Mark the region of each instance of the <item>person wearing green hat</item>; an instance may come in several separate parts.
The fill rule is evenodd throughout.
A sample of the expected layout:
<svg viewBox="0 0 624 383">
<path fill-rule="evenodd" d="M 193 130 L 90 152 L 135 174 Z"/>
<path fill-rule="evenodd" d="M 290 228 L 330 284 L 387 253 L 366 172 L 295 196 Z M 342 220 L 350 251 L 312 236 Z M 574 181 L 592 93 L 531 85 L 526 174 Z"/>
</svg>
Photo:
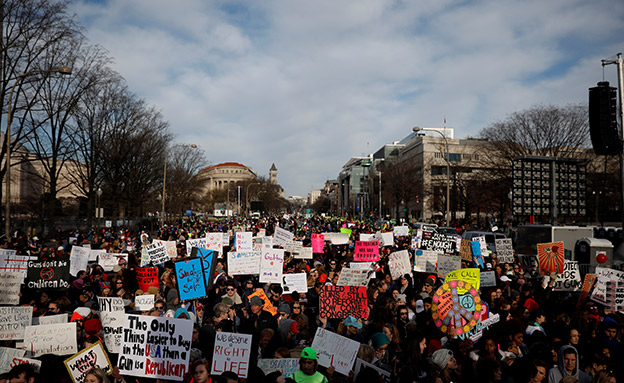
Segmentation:
<svg viewBox="0 0 624 383">
<path fill-rule="evenodd" d="M 288 377 L 292 379 L 297 383 L 327 383 L 328 379 L 324 375 L 317 371 L 318 366 L 317 355 L 316 351 L 311 347 L 306 347 L 302 350 L 299 363 L 300 369 Z M 328 372 L 333 373 L 333 367 L 328 368 Z"/>
</svg>

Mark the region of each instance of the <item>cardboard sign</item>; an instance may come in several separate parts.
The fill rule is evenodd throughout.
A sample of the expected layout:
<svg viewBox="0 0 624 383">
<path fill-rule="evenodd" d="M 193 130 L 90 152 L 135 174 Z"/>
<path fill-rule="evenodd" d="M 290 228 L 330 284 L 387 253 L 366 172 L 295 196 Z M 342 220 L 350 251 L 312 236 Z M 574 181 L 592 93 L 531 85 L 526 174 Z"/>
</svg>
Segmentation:
<svg viewBox="0 0 624 383">
<path fill-rule="evenodd" d="M 10 371 L 13 367 L 12 363 L 15 358 L 22 358 L 26 351 L 24 350 L 12 348 L 4 347 L 0 347 L 0 373 L 4 373 Z"/>
<path fill-rule="evenodd" d="M 147 311 L 151 310 L 154 306 L 155 300 L 155 295 L 151 294 L 147 294 L 145 295 L 137 295 L 135 298 L 135 309 L 141 311 Z"/>
<path fill-rule="evenodd" d="M 412 265 L 409 258 L 409 254 L 407 250 L 401 250 L 401 251 L 390 253 L 389 258 L 388 265 L 390 270 L 392 279 L 395 280 L 400 278 L 406 274 L 411 274 Z"/>
<path fill-rule="evenodd" d="M 267 296 L 263 289 L 259 289 L 253 293 L 248 296 L 248 299 L 250 299 L 255 296 L 256 296 L 260 297 L 263 301 L 264 302 L 263 309 L 264 310 L 271 313 L 274 317 L 278 313 L 277 308 L 274 307 Z"/>
<path fill-rule="evenodd" d="M 519 262 L 524 272 L 525 277 L 530 278 L 535 278 L 539 276 L 539 264 L 537 255 L 518 255 Z"/>
<path fill-rule="evenodd" d="M 577 291 L 581 290 L 582 284 L 579 266 L 577 261 L 573 261 L 565 260 L 563 273 L 557 275 L 557 277 L 553 286 L 553 291 Z"/>
<path fill-rule="evenodd" d="M 282 281 L 283 294 L 290 294 L 295 291 L 299 293 L 307 293 L 308 290 L 307 285 L 307 273 L 295 273 L 293 274 L 283 274 Z"/>
<path fill-rule="evenodd" d="M 365 319 L 368 318 L 368 303 L 367 299 L 366 288 L 361 286 L 338 286 L 324 285 L 321 289 L 319 297 L 319 315 L 323 318 L 336 318 L 343 319 L 352 316 Z"/>
<path fill-rule="evenodd" d="M 438 260 L 437 264 L 438 268 L 438 272 L 437 273 L 439 277 L 444 278 L 449 273 L 456 270 L 461 269 L 461 259 L 459 256 L 445 255 L 438 255 Z"/>
<path fill-rule="evenodd" d="M 44 290 L 57 289 L 66 289 L 69 285 L 69 261 L 67 257 L 45 261 L 28 261 L 28 280 L 27 287 L 33 289 L 40 289 Z"/>
<path fill-rule="evenodd" d="M 239 252 L 252 251 L 253 249 L 252 232 L 236 232 L 235 235 L 235 249 Z"/>
<path fill-rule="evenodd" d="M 477 268 L 466 268 L 462 269 L 458 269 L 447 274 L 445 279 L 445 283 L 449 283 L 452 281 L 462 281 L 468 284 L 478 290 L 482 282 L 480 278 L 484 274 Z M 462 294 L 466 293 L 466 290 L 460 287 L 458 291 L 461 295 Z"/>
<path fill-rule="evenodd" d="M 362 370 L 366 368 L 370 368 L 374 370 L 378 373 L 380 377 L 383 377 L 385 383 L 391 383 L 391 373 L 385 370 L 367 362 L 359 358 L 357 358 L 355 363 L 354 376 L 355 381 L 357 381 L 358 377 Z"/>
<path fill-rule="evenodd" d="M 409 236 L 409 227 L 407 226 L 395 226 L 393 232 L 395 237 Z"/>
<path fill-rule="evenodd" d="M 200 258 L 193 258 L 189 260 L 174 262 L 178 285 L 178 289 L 181 301 L 185 301 L 202 298 L 207 296 L 207 292 L 204 277 L 204 273 L 202 267 L 202 262 Z"/>
<path fill-rule="evenodd" d="M 356 241 L 355 246 L 355 252 L 354 261 L 379 261 L 379 241 Z"/>
<path fill-rule="evenodd" d="M 74 383 L 83 383 L 87 373 L 91 368 L 97 367 L 103 370 L 107 374 L 111 374 L 113 369 L 107 354 L 102 346 L 101 342 L 98 342 L 65 360 L 64 363 Z"/>
<path fill-rule="evenodd" d="M 70 257 L 70 275 L 77 276 L 79 271 L 86 271 L 90 253 L 90 249 L 78 246 L 72 246 Z"/>
<path fill-rule="evenodd" d="M 139 289 L 145 292 L 150 288 L 148 287 L 154 287 L 159 288 L 159 282 L 158 269 L 155 267 L 147 267 L 145 268 L 141 267 L 137 267 L 136 272 Z"/>
<path fill-rule="evenodd" d="M 193 324 L 192 320 L 126 314 L 123 331 L 123 343 L 118 362 L 119 372 L 124 375 L 173 380 L 177 381 L 182 380 L 188 368 L 190 355 Z"/>
<path fill-rule="evenodd" d="M 514 254 L 512 243 L 512 240 L 513 239 L 509 238 L 495 239 L 497 257 L 501 263 L 515 263 Z"/>
<path fill-rule="evenodd" d="M 251 351 L 252 335 L 223 332 L 216 332 L 211 371 L 211 375 L 220 375 L 225 371 L 231 371 L 237 374 L 241 378 L 247 378 L 250 366 L 249 362 Z"/>
<path fill-rule="evenodd" d="M 472 256 L 471 243 L 470 241 L 465 239 L 461 239 L 461 242 L 459 254 L 462 260 L 463 261 L 472 262 Z"/>
<path fill-rule="evenodd" d="M 420 248 L 424 250 L 428 250 L 449 255 L 453 255 L 455 253 L 457 241 L 455 235 L 444 234 L 440 233 L 434 232 L 423 231 L 423 235 L 420 244 Z"/>
<path fill-rule="evenodd" d="M 23 275 L 19 272 L 14 272 L 0 271 L 0 304 L 15 305 L 19 304 L 19 297 L 21 285 L 23 279 Z"/>
<path fill-rule="evenodd" d="M 216 264 L 215 251 L 210 249 L 200 248 L 194 248 L 192 252 L 194 258 L 196 255 L 201 261 L 201 269 L 202 267 L 205 283 L 205 285 L 207 290 L 211 289 L 214 279 L 213 277 Z"/>
<path fill-rule="evenodd" d="M 313 253 L 323 253 L 324 251 L 324 244 L 325 238 L 323 234 L 314 234 L 314 232 L 311 236 L 311 245 Z"/>
<path fill-rule="evenodd" d="M 283 266 L 284 260 L 284 250 L 282 249 L 263 248 L 260 264 L 260 270 L 259 283 L 281 283 L 282 281 Z"/>
<path fill-rule="evenodd" d="M 24 307 L 0 307 L 0 341 L 20 339 L 24 339 L 24 333 L 26 328 L 30 326 L 32 322 L 33 308 L 32 306 L 26 306 Z"/>
<path fill-rule="evenodd" d="M 104 341 L 109 351 L 113 353 L 119 353 L 121 347 L 123 336 L 124 314 L 125 312 L 122 298 L 114 297 L 98 297 L 98 301 L 100 314 L 100 318 L 102 325 L 102 332 Z"/>
<path fill-rule="evenodd" d="M 496 282 L 495 271 L 483 271 L 480 273 L 481 281 L 481 286 L 484 287 L 494 287 L 496 286 Z"/>
<path fill-rule="evenodd" d="M 24 332 L 24 348 L 32 352 L 34 357 L 38 357 L 45 354 L 66 355 L 74 354 L 79 350 L 77 349 L 76 322 L 71 323 L 51 324 L 46 325 L 28 326 Z"/>
<path fill-rule="evenodd" d="M 193 255 L 193 250 L 194 248 L 201 249 L 208 249 L 208 242 L 206 238 L 197 238 L 195 239 L 188 239 L 185 244 L 186 248 L 187 256 L 192 257 Z"/>
<path fill-rule="evenodd" d="M 156 243 L 152 243 L 145 246 L 145 248 L 149 257 L 151 264 L 155 265 L 159 265 L 164 263 L 170 259 L 167 253 L 165 246 L 161 244 Z"/>
<path fill-rule="evenodd" d="M 258 367 L 267 375 L 275 371 L 279 371 L 285 378 L 295 373 L 299 368 L 299 358 L 280 358 L 278 359 L 259 359 L 257 362 Z"/>
<path fill-rule="evenodd" d="M 564 266 L 564 244 L 562 240 L 558 242 L 537 244 L 537 247 L 540 275 L 548 275 L 553 272 L 559 274 L 563 272 Z"/>
<path fill-rule="evenodd" d="M 336 371 L 346 376 L 348 376 L 353 366 L 359 349 L 360 343 L 322 328 L 318 327 L 311 346 L 317 353 L 318 364 L 325 367 L 333 366 Z"/>
<path fill-rule="evenodd" d="M 293 255 L 299 252 L 302 247 L 303 243 L 302 241 L 287 241 L 284 245 L 284 250 L 289 253 Z"/>
<path fill-rule="evenodd" d="M 262 251 L 251 251 L 249 252 L 228 252 L 227 256 L 228 272 L 229 275 L 258 275 L 260 272 L 260 264 L 262 256 Z"/>
<path fill-rule="evenodd" d="M 437 266 L 438 254 L 433 251 L 417 250 L 415 254 L 413 270 L 418 272 L 437 273 Z"/>
<path fill-rule="evenodd" d="M 207 249 L 217 252 L 219 258 L 223 257 L 223 251 L 224 237 L 223 233 L 215 232 L 213 233 L 207 233 L 206 238 L 206 243 Z"/>
<path fill-rule="evenodd" d="M 367 286 L 369 281 L 372 276 L 373 270 L 368 269 L 364 269 L 342 268 L 340 274 L 339 278 L 336 286 Z"/>
<path fill-rule="evenodd" d="M 294 237 L 294 234 L 286 230 L 279 227 L 275 227 L 274 237 L 274 245 L 282 245 L 286 243 L 288 241 L 292 241 Z"/>
</svg>

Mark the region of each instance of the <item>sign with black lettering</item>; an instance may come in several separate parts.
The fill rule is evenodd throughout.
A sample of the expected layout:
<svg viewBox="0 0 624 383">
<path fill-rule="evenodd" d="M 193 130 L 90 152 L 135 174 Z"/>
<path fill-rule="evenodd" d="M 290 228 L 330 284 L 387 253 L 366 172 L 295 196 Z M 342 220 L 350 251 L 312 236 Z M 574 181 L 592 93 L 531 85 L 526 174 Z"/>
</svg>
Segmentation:
<svg viewBox="0 0 624 383">
<path fill-rule="evenodd" d="M 423 231 L 423 235 L 420 242 L 420 249 L 433 251 L 438 252 L 442 252 L 448 255 L 454 255 L 456 251 L 457 241 L 457 236 L 453 235 L 439 233 L 433 232 Z"/>
<path fill-rule="evenodd" d="M 237 374 L 241 378 L 246 378 L 249 370 L 249 362 L 251 351 L 252 335 L 223 332 L 216 333 L 211 372 L 212 375 L 220 375 L 225 371 L 231 371 Z"/>
<path fill-rule="evenodd" d="M 563 273 L 558 274 L 553 287 L 553 291 L 580 291 L 582 286 L 582 282 L 580 274 L 578 262 L 574 261 L 565 260 Z"/>
<path fill-rule="evenodd" d="M 67 257 L 45 261 L 28 261 L 28 280 L 27 287 L 33 289 L 49 290 L 52 289 L 64 289 L 68 288 L 70 275 L 69 272 L 69 261 Z"/>
<path fill-rule="evenodd" d="M 64 361 L 66 367 L 74 383 L 84 383 L 87 372 L 92 368 L 98 367 L 108 374 L 112 374 L 112 367 L 109 359 L 100 341 L 74 355 Z"/>
<path fill-rule="evenodd" d="M 326 318 L 336 318 L 343 319 L 353 315 L 356 318 L 368 318 L 368 304 L 366 291 L 366 287 L 362 286 L 336 286 L 326 285 L 321 288 L 319 299 L 319 312 L 321 317 Z"/>
</svg>

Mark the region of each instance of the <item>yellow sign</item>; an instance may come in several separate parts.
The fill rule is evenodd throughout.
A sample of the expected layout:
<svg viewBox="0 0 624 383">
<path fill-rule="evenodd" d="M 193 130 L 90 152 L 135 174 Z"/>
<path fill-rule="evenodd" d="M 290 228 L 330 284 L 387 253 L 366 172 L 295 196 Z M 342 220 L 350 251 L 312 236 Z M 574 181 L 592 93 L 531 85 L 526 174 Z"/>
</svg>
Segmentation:
<svg viewBox="0 0 624 383">
<path fill-rule="evenodd" d="M 449 283 L 451 281 L 463 281 L 469 284 L 477 290 L 479 290 L 480 284 L 480 269 L 476 268 L 466 268 L 462 269 L 455 270 L 447 274 L 445 279 L 445 283 Z M 460 287 L 458 292 L 461 294 L 465 294 L 466 290 Z"/>
</svg>

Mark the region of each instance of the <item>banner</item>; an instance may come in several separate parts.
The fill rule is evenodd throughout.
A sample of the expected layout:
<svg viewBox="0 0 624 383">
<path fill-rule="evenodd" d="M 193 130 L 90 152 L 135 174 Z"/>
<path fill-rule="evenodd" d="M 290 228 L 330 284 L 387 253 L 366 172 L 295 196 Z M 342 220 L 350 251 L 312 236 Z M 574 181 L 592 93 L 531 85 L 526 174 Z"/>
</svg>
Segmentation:
<svg viewBox="0 0 624 383">
<path fill-rule="evenodd" d="M 414 259 L 414 263 L 413 270 L 418 272 L 437 273 L 437 265 L 438 255 L 435 251 L 416 250 Z"/>
<path fill-rule="evenodd" d="M 237 252 L 253 251 L 252 232 L 235 232 L 235 248 Z"/>
<path fill-rule="evenodd" d="M 461 269 L 461 259 L 459 256 L 445 255 L 438 255 L 437 264 L 438 269 L 437 273 L 440 278 L 444 278 L 449 273 L 453 271 Z"/>
<path fill-rule="evenodd" d="M 334 318 L 343 319 L 352 316 L 364 319 L 368 318 L 368 304 L 366 291 L 366 287 L 360 286 L 338 286 L 324 285 L 321 289 L 319 297 L 319 315 L 323 318 Z"/>
<path fill-rule="evenodd" d="M 325 239 L 323 234 L 314 234 L 314 232 L 311 236 L 311 245 L 313 253 L 323 253 L 324 251 L 324 243 Z"/>
<path fill-rule="evenodd" d="M 292 241 L 294 237 L 294 234 L 286 230 L 279 227 L 275 227 L 274 236 L 273 234 L 274 240 L 274 245 L 282 245 L 287 241 Z"/>
<path fill-rule="evenodd" d="M 284 260 L 284 250 L 282 249 L 263 248 L 263 251 L 260 264 L 260 272 L 259 283 L 281 283 L 282 281 L 283 266 Z"/>
<path fill-rule="evenodd" d="M 0 271 L 0 304 L 15 305 L 19 304 L 21 283 L 23 279 L 23 275 L 19 272 L 14 272 Z"/>
<path fill-rule="evenodd" d="M 220 375 L 225 371 L 231 371 L 237 374 L 239 378 L 247 378 L 249 370 L 249 362 L 251 351 L 252 335 L 244 334 L 239 334 L 224 332 L 216 332 L 211 371 L 211 375 Z"/>
<path fill-rule="evenodd" d="M 188 260 L 175 262 L 176 277 L 177 279 L 179 295 L 182 302 L 194 299 L 202 298 L 207 296 L 206 288 L 202 266 L 202 260 L 199 258 L 193 258 Z"/>
<path fill-rule="evenodd" d="M 564 264 L 564 244 L 562 240 L 558 242 L 537 244 L 537 247 L 540 275 L 548 275 L 553 272 L 559 274 L 563 272 Z"/>
<path fill-rule="evenodd" d="M 360 343 L 322 328 L 318 327 L 311 346 L 317 353 L 318 364 L 325 367 L 333 366 L 336 371 L 346 376 L 348 376 L 353 366 L 359 349 Z"/>
<path fill-rule="evenodd" d="M 145 248 L 149 257 L 150 263 L 153 265 L 159 265 L 164 263 L 170 259 L 167 253 L 165 246 L 157 243 L 153 243 L 145 246 Z"/>
<path fill-rule="evenodd" d="M 125 312 L 122 298 L 114 297 L 98 297 L 99 310 L 100 314 L 100 318 L 102 325 L 102 336 L 107 347 L 112 353 L 119 353 L 123 337 L 124 314 Z"/>
<path fill-rule="evenodd" d="M 579 266 L 577 261 L 573 261 L 565 260 L 564 265 L 564 269 L 562 273 L 557 275 L 557 277 L 553 286 L 553 291 L 577 291 L 581 290 L 582 284 Z"/>
<path fill-rule="evenodd" d="M 367 269 L 362 269 L 342 268 L 340 274 L 339 278 L 336 286 L 367 286 L 370 279 L 373 273 L 373 270 Z"/>
<path fill-rule="evenodd" d="M 278 359 L 258 359 L 257 364 L 260 369 L 267 375 L 272 372 L 279 371 L 285 378 L 296 372 L 299 368 L 299 358 L 280 358 Z"/>
<path fill-rule="evenodd" d="M 137 267 L 136 272 L 138 284 L 139 289 L 146 293 L 149 287 L 154 287 L 159 288 L 159 282 L 158 269 L 155 267 Z"/>
<path fill-rule="evenodd" d="M 21 306 L 17 307 L 0 307 L 0 341 L 9 340 L 24 339 L 25 328 L 31 325 L 32 321 L 33 310 L 33 306 L 26 306 L 24 307 Z"/>
<path fill-rule="evenodd" d="M 147 311 L 151 310 L 154 306 L 155 300 L 155 295 L 151 294 L 147 294 L 145 295 L 137 295 L 135 298 L 135 309 L 141 311 Z"/>
<path fill-rule="evenodd" d="M 46 325 L 28 326 L 24 332 L 24 348 L 32 352 L 33 356 L 36 357 L 47 354 L 62 355 L 69 355 L 74 354 L 78 351 L 76 329 L 76 322 L 71 323 L 53 324 Z"/>
<path fill-rule="evenodd" d="M 126 314 L 123 329 L 123 343 L 117 365 L 121 374 L 125 375 L 181 381 L 187 371 L 190 357 L 193 324 L 192 320 Z"/>
<path fill-rule="evenodd" d="M 89 258 L 90 254 L 90 249 L 78 246 L 72 246 L 70 257 L 70 275 L 77 276 L 79 271 L 86 271 Z"/>
<path fill-rule="evenodd" d="M 67 257 L 45 261 L 28 261 L 28 282 L 27 287 L 33 289 L 40 289 L 44 290 L 55 289 L 64 289 L 68 287 L 70 278 L 69 271 L 69 262 Z"/>
<path fill-rule="evenodd" d="M 406 274 L 411 274 L 412 265 L 409 258 L 409 254 L 407 250 L 401 250 L 401 251 L 390 253 L 389 258 L 388 265 L 390 270 L 391 276 L 393 280 L 397 280 Z"/>
<path fill-rule="evenodd" d="M 110 375 L 113 369 L 110 361 L 100 341 L 98 341 L 91 346 L 85 349 L 65 360 L 64 363 L 74 383 L 83 383 L 87 373 L 92 367 L 97 367 L 103 370 L 106 374 Z"/>
<path fill-rule="evenodd" d="M 258 289 L 253 293 L 248 296 L 249 301 L 252 297 L 256 296 L 260 297 L 263 301 L 264 302 L 263 309 L 264 310 L 270 313 L 274 316 L 278 314 L 277 308 L 274 307 L 267 296 L 263 289 Z"/>
<path fill-rule="evenodd" d="M 354 261 L 379 261 L 379 241 L 355 241 L 355 252 Z"/>
<path fill-rule="evenodd" d="M 258 275 L 260 272 L 260 264 L 262 255 L 262 251 L 253 251 L 249 252 L 228 252 L 227 256 L 228 274 L 231 275 Z"/>
<path fill-rule="evenodd" d="M 457 236 L 453 235 L 438 233 L 437 232 L 423 231 L 423 235 L 420 242 L 420 248 L 424 250 L 428 250 L 438 252 L 442 252 L 445 254 L 452 255 L 455 253 L 457 241 Z"/>
<path fill-rule="evenodd" d="M 299 293 L 307 293 L 308 290 L 307 285 L 307 273 L 294 273 L 292 274 L 283 274 L 282 281 L 283 294 L 290 294 L 295 291 Z"/>
<path fill-rule="evenodd" d="M 513 239 L 509 238 L 495 239 L 496 249 L 497 256 L 501 264 L 502 263 L 515 263 L 514 254 L 512 243 L 512 240 Z"/>
</svg>

